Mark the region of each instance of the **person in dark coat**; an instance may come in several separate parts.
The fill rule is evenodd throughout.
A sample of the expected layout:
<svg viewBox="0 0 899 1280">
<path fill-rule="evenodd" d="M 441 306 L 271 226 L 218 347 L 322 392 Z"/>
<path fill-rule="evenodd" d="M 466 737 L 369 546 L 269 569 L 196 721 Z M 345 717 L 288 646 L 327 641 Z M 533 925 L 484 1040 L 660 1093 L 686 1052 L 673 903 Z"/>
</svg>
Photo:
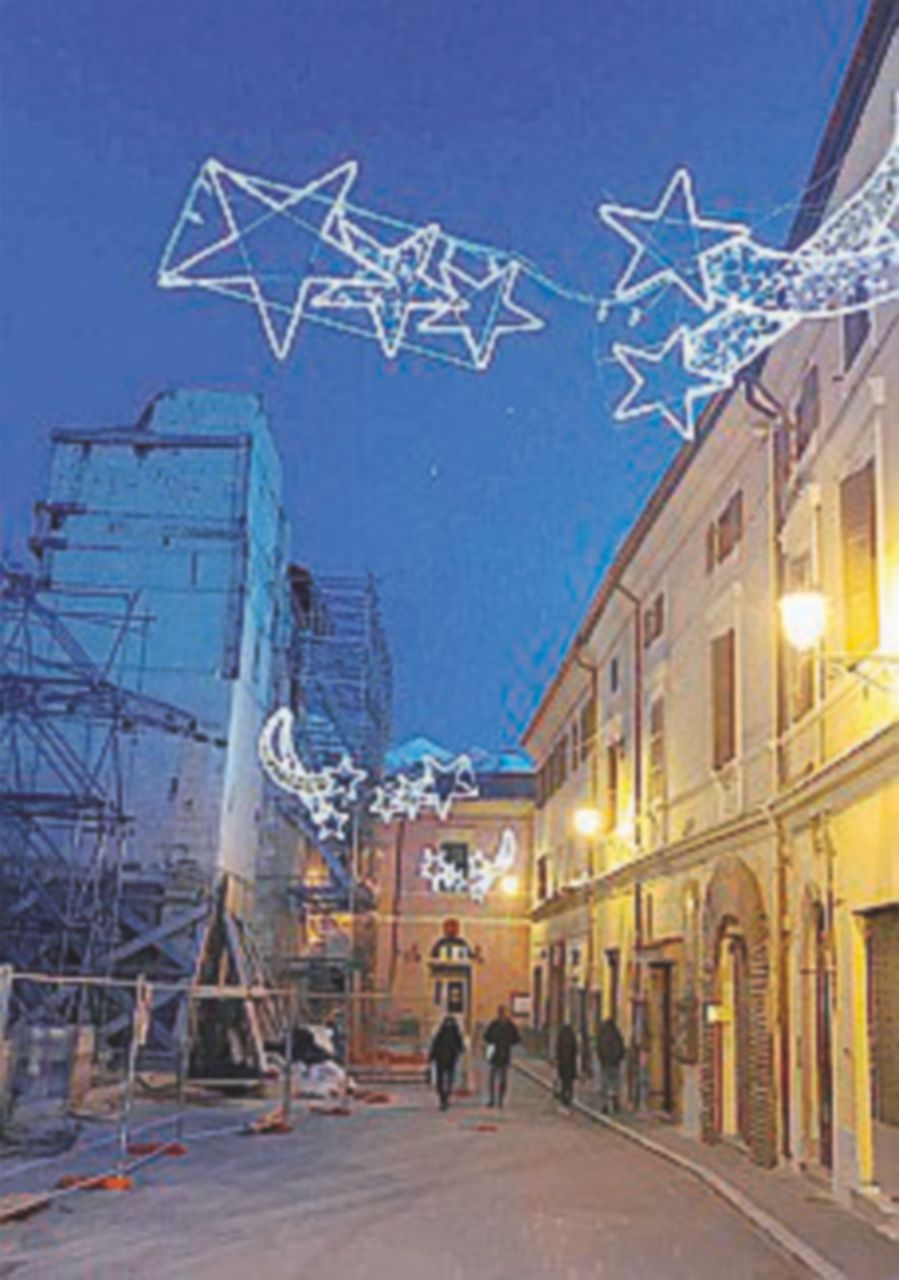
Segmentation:
<svg viewBox="0 0 899 1280">
<path fill-rule="evenodd" d="M 578 1047 L 576 1035 L 570 1024 L 565 1023 L 560 1026 L 556 1041 L 556 1065 L 559 1081 L 561 1103 L 566 1107 L 570 1107 L 573 1097 L 573 1089 L 577 1071 Z"/>
<path fill-rule="evenodd" d="M 505 1006 L 499 1006 L 497 1016 L 487 1027 L 484 1037 L 489 1065 L 489 1090 L 488 1107 L 498 1106 L 502 1108 L 507 1088 L 508 1069 L 511 1059 L 512 1048 L 521 1041 L 517 1026 L 508 1015 Z"/>
<path fill-rule="evenodd" d="M 625 1055 L 625 1045 L 619 1029 L 612 1018 L 606 1018 L 600 1025 L 597 1037 L 597 1050 L 600 1067 L 600 1085 L 601 1107 L 603 1114 L 609 1114 L 610 1110 L 619 1111 L 620 1065 Z"/>
<path fill-rule="evenodd" d="M 447 1014 L 431 1041 L 428 1061 L 434 1064 L 434 1080 L 441 1110 L 448 1109 L 458 1059 L 465 1050 L 464 1040 L 455 1018 Z"/>
</svg>

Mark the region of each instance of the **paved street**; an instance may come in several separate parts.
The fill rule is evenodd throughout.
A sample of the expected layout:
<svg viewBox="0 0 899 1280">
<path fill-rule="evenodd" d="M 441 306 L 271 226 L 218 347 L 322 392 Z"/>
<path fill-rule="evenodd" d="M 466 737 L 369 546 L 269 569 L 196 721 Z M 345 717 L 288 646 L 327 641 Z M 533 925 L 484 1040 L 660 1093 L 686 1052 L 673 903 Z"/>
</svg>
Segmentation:
<svg viewBox="0 0 899 1280">
<path fill-rule="evenodd" d="M 301 1116 L 291 1136 L 214 1138 L 194 1145 L 187 1158 L 148 1165 L 132 1193 L 80 1193 L 7 1232 L 0 1253 L 0 1275 L 27 1279 L 98 1280 L 108 1277 L 284 1280 L 318 1275 L 340 1280 L 377 1277 L 444 1280 L 517 1278 L 640 1277 L 784 1280 L 809 1274 L 707 1190 L 663 1161 L 581 1118 L 561 1116 L 544 1090 L 516 1074 L 509 1106 L 498 1115 L 470 1101 L 440 1115 L 424 1087 L 405 1087 L 395 1108 L 360 1108 L 351 1117 Z"/>
</svg>

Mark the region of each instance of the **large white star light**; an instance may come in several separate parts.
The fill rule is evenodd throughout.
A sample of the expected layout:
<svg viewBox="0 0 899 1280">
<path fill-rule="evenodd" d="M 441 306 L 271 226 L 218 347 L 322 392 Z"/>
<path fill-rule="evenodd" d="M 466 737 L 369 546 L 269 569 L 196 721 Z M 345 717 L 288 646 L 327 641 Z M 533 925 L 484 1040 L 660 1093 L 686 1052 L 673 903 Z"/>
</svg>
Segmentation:
<svg viewBox="0 0 899 1280">
<path fill-rule="evenodd" d="M 622 421 L 657 413 L 686 440 L 694 440 L 697 414 L 697 402 L 729 385 L 728 381 L 695 372 L 690 363 L 690 332 L 683 326 L 674 331 L 660 347 L 643 349 L 620 343 L 613 344 L 613 357 L 626 369 L 632 380 L 632 385 L 616 407 L 614 414 L 615 420 Z"/>
<path fill-rule="evenodd" d="M 269 346 L 278 360 L 286 360 L 314 292 L 337 278 L 354 277 L 364 270 L 370 278 L 378 269 L 362 257 L 356 257 L 338 233 L 348 192 L 359 170 L 355 161 L 346 162 L 298 189 L 233 170 L 214 158 L 204 164 L 189 193 L 159 266 L 157 280 L 161 288 L 199 288 L 255 305 Z M 329 270 L 313 270 L 313 263 L 327 250 Z"/>
<path fill-rule="evenodd" d="M 421 808 L 435 811 L 442 822 L 447 819 L 455 799 L 474 798 L 479 794 L 474 768 L 468 755 L 459 755 L 444 765 L 436 757 L 425 755 L 423 761 L 424 766 Z"/>
<path fill-rule="evenodd" d="M 748 229 L 741 224 L 700 217 L 697 211 L 691 176 L 688 170 L 681 168 L 676 171 L 654 209 L 643 210 L 614 203 L 602 203 L 598 209 L 599 217 L 633 247 L 633 253 L 615 288 L 615 298 L 621 302 L 632 301 L 664 285 L 674 285 L 703 311 L 709 311 L 713 305 L 707 271 L 707 256 L 722 244 L 748 235 Z"/>
<path fill-rule="evenodd" d="M 441 273 L 451 296 L 449 301 L 420 323 L 421 332 L 440 335 L 457 334 L 463 339 L 477 371 L 488 369 L 500 337 L 508 334 L 538 331 L 545 327 L 545 322 L 511 298 L 521 271 L 520 264 L 511 261 L 503 265 L 491 261 L 484 276 L 477 280 L 445 258 L 441 265 Z"/>
<path fill-rule="evenodd" d="M 344 806 L 355 798 L 359 783 L 367 776 L 364 770 L 356 769 L 350 757 L 344 755 L 338 765 L 317 770 L 307 768 L 298 755 L 293 740 L 294 715 L 289 707 L 280 707 L 266 721 L 259 736 L 258 755 L 264 771 L 276 785 L 299 799 L 320 840 L 341 842 L 345 840 L 350 814 Z"/>
<path fill-rule="evenodd" d="M 342 794 L 345 800 L 352 803 L 358 800 L 360 787 L 369 775 L 366 769 L 356 767 L 351 757 L 347 754 L 343 754 L 336 766 L 326 767 L 322 772 L 330 781 L 334 789 Z"/>
<path fill-rule="evenodd" d="M 362 310 L 367 312 L 382 350 L 388 358 L 395 358 L 404 344 L 409 325 L 415 312 L 432 312 L 452 297 L 451 289 L 430 274 L 431 261 L 440 232 L 439 224 L 431 224 L 416 231 L 394 246 L 385 246 L 343 216 L 337 224 L 339 240 L 354 257 L 369 264 L 373 273 L 370 278 L 363 277 L 350 281 L 335 281 L 315 297 L 313 304 L 316 310 Z"/>
</svg>

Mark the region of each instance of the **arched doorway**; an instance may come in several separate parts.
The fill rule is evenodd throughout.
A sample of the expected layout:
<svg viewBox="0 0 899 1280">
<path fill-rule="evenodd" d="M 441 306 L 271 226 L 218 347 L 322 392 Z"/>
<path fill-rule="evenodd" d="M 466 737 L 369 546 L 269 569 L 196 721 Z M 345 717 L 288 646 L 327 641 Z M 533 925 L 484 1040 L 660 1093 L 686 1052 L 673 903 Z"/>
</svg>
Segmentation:
<svg viewBox="0 0 899 1280">
<path fill-rule="evenodd" d="M 745 941 L 736 922 L 729 919 L 721 930 L 718 946 L 715 983 L 716 1015 L 713 1025 L 715 1092 L 715 1127 L 718 1136 L 741 1139 L 748 1147 L 750 1139 L 749 1112 L 749 1024 L 750 1010 L 747 955 Z"/>
<path fill-rule="evenodd" d="M 472 1001 L 472 963 L 474 954 L 469 944 L 448 921 L 445 925 L 443 934 L 431 949 L 429 965 L 432 983 L 434 1008 L 438 1016 L 449 1014 L 455 1016 L 466 1032 L 470 1032 Z"/>
<path fill-rule="evenodd" d="M 757 878 L 741 858 L 729 857 L 718 862 L 706 889 L 703 917 L 703 999 L 706 1011 L 702 1026 L 701 1091 L 702 1134 L 710 1143 L 730 1136 L 744 1141 L 755 1161 L 768 1167 L 776 1163 L 776 1118 L 769 1005 L 770 993 L 769 927 L 762 894 Z"/>
</svg>

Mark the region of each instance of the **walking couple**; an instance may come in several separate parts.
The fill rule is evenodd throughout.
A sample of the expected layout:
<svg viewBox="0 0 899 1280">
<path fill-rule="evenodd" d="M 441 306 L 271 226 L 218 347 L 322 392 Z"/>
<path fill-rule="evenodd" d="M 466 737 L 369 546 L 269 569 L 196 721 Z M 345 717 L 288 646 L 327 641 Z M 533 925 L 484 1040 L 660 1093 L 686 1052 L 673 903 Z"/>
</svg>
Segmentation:
<svg viewBox="0 0 899 1280">
<path fill-rule="evenodd" d="M 507 1089 L 507 1081 L 512 1049 L 520 1040 L 519 1032 L 504 1006 L 500 1006 L 496 1018 L 488 1025 L 484 1036 L 489 1072 L 488 1106 L 502 1108 Z M 458 1060 L 465 1051 L 465 1043 L 456 1019 L 451 1015 L 446 1015 L 432 1040 L 429 1052 L 429 1059 L 441 1110 L 448 1110 Z"/>
</svg>

